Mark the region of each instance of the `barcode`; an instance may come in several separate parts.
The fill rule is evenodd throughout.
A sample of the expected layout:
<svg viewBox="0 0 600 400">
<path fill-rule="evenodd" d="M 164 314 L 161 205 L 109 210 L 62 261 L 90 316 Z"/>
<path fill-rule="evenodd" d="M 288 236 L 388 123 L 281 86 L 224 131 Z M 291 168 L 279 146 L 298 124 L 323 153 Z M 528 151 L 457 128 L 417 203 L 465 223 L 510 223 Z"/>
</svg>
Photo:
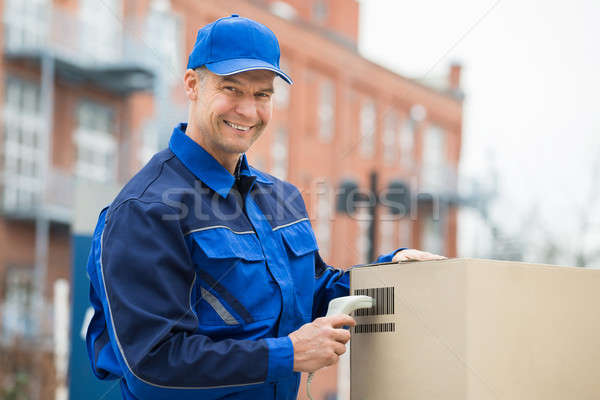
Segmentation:
<svg viewBox="0 0 600 400">
<path fill-rule="evenodd" d="M 369 308 L 359 309 L 355 311 L 355 316 L 362 316 L 379 315 L 394 314 L 394 287 L 385 287 L 381 288 L 377 288 L 355 289 L 354 294 L 357 295 L 366 295 L 375 299 L 375 307 Z"/>
<path fill-rule="evenodd" d="M 359 324 L 354 327 L 354 334 L 371 333 L 395 332 L 395 323 L 391 322 L 392 323 L 385 323 L 363 324 Z"/>
</svg>

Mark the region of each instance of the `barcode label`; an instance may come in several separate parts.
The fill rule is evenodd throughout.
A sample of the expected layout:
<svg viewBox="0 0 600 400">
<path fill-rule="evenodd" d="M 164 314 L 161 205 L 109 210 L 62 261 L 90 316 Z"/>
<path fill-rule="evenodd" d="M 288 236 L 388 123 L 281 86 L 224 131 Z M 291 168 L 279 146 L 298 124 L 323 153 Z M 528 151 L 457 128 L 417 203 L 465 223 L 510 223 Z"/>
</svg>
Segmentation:
<svg viewBox="0 0 600 400">
<path fill-rule="evenodd" d="M 362 316 L 379 315 L 394 314 L 394 287 L 385 287 L 381 288 L 377 288 L 355 289 L 354 294 L 357 295 L 366 295 L 375 299 L 375 307 L 369 308 L 359 309 L 355 311 L 355 316 Z"/>
<path fill-rule="evenodd" d="M 375 333 L 390 332 L 395 332 L 395 323 L 391 322 L 392 323 L 385 323 L 363 324 L 359 324 L 354 327 L 354 333 L 357 334 Z"/>
</svg>

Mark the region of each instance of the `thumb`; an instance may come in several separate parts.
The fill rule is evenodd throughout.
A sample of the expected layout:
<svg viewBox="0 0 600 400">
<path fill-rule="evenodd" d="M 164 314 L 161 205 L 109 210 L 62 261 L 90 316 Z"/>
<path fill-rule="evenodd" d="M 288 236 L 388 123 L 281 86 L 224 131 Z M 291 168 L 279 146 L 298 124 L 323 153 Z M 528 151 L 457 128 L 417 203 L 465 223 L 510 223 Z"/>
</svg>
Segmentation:
<svg viewBox="0 0 600 400">
<path fill-rule="evenodd" d="M 327 322 L 331 323 L 332 328 L 337 328 L 345 326 L 354 326 L 356 325 L 356 321 L 350 316 L 346 314 L 340 314 L 338 315 L 332 316 L 326 318 L 330 320 Z"/>
</svg>

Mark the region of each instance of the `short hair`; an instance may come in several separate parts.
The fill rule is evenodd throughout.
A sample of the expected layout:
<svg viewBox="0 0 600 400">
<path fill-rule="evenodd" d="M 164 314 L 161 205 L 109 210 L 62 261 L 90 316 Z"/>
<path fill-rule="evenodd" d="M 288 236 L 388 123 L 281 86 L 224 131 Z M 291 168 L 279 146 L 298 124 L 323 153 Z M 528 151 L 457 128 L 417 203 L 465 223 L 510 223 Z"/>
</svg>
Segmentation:
<svg viewBox="0 0 600 400">
<path fill-rule="evenodd" d="M 205 65 L 204 65 L 194 69 L 194 70 L 197 74 L 198 78 L 201 88 L 204 88 L 204 84 L 209 73 L 210 73 L 208 69 Z"/>
</svg>

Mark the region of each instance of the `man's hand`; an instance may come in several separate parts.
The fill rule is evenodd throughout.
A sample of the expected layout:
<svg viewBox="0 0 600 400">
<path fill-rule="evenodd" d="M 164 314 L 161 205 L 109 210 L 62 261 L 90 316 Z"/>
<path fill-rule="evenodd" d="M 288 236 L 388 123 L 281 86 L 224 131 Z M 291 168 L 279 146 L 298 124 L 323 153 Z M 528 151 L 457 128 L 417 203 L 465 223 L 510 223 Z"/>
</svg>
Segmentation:
<svg viewBox="0 0 600 400">
<path fill-rule="evenodd" d="M 406 249 L 401 251 L 400 251 L 393 256 L 392 262 L 413 261 L 440 260 L 446 259 L 446 257 L 414 249 Z"/>
<path fill-rule="evenodd" d="M 350 332 L 345 329 L 338 329 L 344 326 L 355 326 L 356 322 L 353 318 L 345 314 L 341 314 L 336 316 L 316 318 L 313 322 L 305 324 L 297 330 L 288 335 L 292 342 L 294 350 L 294 361 L 293 370 L 297 372 L 313 372 L 323 367 L 331 365 L 337 362 L 340 355 L 346 352 L 345 344 L 350 340 Z"/>
</svg>

